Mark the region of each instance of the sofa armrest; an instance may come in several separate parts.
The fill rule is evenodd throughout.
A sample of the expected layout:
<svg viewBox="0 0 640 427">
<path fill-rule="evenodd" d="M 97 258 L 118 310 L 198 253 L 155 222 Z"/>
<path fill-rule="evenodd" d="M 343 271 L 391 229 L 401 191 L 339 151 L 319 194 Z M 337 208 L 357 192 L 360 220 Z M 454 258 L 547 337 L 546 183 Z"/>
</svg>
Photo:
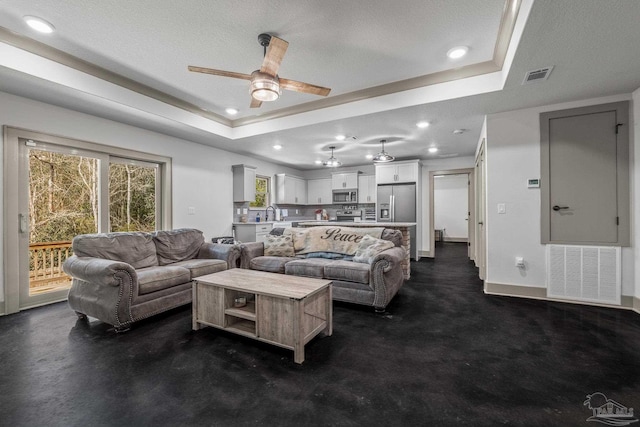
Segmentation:
<svg viewBox="0 0 640 427">
<path fill-rule="evenodd" d="M 239 245 L 233 244 L 222 244 L 205 242 L 201 247 L 197 256 L 200 259 L 218 259 L 226 261 L 228 269 L 239 267 L 240 255 L 240 249 Z"/>
<path fill-rule="evenodd" d="M 137 278 L 134 268 L 129 264 L 122 262 L 99 258 L 87 257 L 80 257 L 73 255 L 66 260 L 63 264 L 63 271 L 73 278 L 103 286 L 109 286 L 118 287 L 121 283 L 119 276 L 124 273 Z"/>
<path fill-rule="evenodd" d="M 63 271 L 73 278 L 71 288 L 68 295 L 68 302 L 71 308 L 77 312 L 94 317 L 113 325 L 117 328 L 124 328 L 133 322 L 131 307 L 133 297 L 138 294 L 138 282 L 137 275 L 133 267 L 127 263 L 92 257 L 80 257 L 73 255 L 63 263 Z"/>
<path fill-rule="evenodd" d="M 375 292 L 374 305 L 377 309 L 384 309 L 404 283 L 404 277 L 402 269 L 402 262 L 405 258 L 405 249 L 401 247 L 394 247 L 381 252 L 372 258 L 371 267 L 371 284 Z"/>
<path fill-rule="evenodd" d="M 240 260 L 240 268 L 249 269 L 251 259 L 264 255 L 264 244 L 261 242 L 251 242 L 247 243 L 240 244 L 240 253 L 241 251 Z"/>
</svg>

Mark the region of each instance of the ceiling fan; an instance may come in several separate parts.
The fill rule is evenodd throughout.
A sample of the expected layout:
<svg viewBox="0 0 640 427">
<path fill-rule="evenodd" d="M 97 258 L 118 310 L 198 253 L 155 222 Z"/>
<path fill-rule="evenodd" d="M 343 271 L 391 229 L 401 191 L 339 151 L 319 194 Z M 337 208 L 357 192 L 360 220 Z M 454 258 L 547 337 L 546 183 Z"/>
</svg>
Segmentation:
<svg viewBox="0 0 640 427">
<path fill-rule="evenodd" d="M 288 42 L 277 37 L 263 33 L 258 36 L 259 43 L 264 49 L 264 58 L 260 69 L 247 74 L 194 66 L 188 66 L 189 71 L 247 80 L 251 81 L 250 88 L 252 98 L 250 108 L 257 108 L 261 106 L 262 102 L 274 101 L 278 99 L 283 89 L 323 96 L 327 96 L 331 89 L 302 82 L 281 78 L 276 75 L 288 46 Z"/>
</svg>

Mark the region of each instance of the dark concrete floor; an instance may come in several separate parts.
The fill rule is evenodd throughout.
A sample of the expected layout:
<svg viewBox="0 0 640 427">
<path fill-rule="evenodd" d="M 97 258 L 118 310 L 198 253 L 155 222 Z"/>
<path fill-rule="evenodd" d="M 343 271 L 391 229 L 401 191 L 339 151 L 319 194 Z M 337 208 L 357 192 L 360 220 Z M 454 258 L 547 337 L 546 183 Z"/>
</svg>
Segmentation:
<svg viewBox="0 0 640 427">
<path fill-rule="evenodd" d="M 592 412 L 582 404 L 588 393 L 600 392 L 626 406 L 640 408 L 640 315 L 627 311 L 484 295 L 473 264 L 467 259 L 465 245 L 444 243 L 439 245 L 436 259 L 412 263 L 412 276 L 382 316 L 370 309 L 347 304 L 334 303 L 334 336 L 320 336 L 307 345 L 304 365 L 293 364 L 292 352 L 209 328 L 192 332 L 189 306 L 140 322 L 127 334 L 117 334 L 105 323 L 78 321 L 65 302 L 0 318 L 0 426 L 201 426 L 233 426 L 256 425 L 281 426 L 324 425 L 347 426 L 380 425 L 489 426 L 498 425 L 537 426 L 584 426 Z"/>
</svg>

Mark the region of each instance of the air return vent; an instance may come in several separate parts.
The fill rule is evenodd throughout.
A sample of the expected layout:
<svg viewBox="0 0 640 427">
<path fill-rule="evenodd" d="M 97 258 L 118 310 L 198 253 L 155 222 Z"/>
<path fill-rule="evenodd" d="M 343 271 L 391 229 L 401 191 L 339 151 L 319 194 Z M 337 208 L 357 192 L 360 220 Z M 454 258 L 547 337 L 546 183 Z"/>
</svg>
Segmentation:
<svg viewBox="0 0 640 427">
<path fill-rule="evenodd" d="M 547 245 L 547 297 L 617 305 L 621 305 L 621 249 L 617 247 Z"/>
<path fill-rule="evenodd" d="M 534 82 L 546 80 L 549 76 L 553 68 L 553 66 L 543 68 L 539 69 L 530 71 L 525 74 L 524 80 L 522 84 L 526 84 Z"/>
</svg>

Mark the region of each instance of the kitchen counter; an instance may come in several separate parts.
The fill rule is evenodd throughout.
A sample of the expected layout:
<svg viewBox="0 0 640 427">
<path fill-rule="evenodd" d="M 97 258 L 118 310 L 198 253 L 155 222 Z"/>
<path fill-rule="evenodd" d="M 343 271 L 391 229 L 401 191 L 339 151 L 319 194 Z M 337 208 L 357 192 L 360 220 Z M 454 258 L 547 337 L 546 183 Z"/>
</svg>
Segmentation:
<svg viewBox="0 0 640 427">
<path fill-rule="evenodd" d="M 359 227 L 380 227 L 390 228 L 409 227 L 418 225 L 414 222 L 363 222 L 341 221 L 298 221 L 298 226 L 304 227 L 307 226 L 334 225 L 344 226 Z"/>
<path fill-rule="evenodd" d="M 405 258 L 402 262 L 402 267 L 405 280 L 410 278 L 410 250 L 411 246 L 410 227 L 414 227 L 418 224 L 414 222 L 361 222 L 339 221 L 302 221 L 298 223 L 298 227 L 328 226 L 341 226 L 359 228 L 364 228 L 381 227 L 400 230 L 402 234 L 402 244 L 405 249 Z"/>
</svg>

